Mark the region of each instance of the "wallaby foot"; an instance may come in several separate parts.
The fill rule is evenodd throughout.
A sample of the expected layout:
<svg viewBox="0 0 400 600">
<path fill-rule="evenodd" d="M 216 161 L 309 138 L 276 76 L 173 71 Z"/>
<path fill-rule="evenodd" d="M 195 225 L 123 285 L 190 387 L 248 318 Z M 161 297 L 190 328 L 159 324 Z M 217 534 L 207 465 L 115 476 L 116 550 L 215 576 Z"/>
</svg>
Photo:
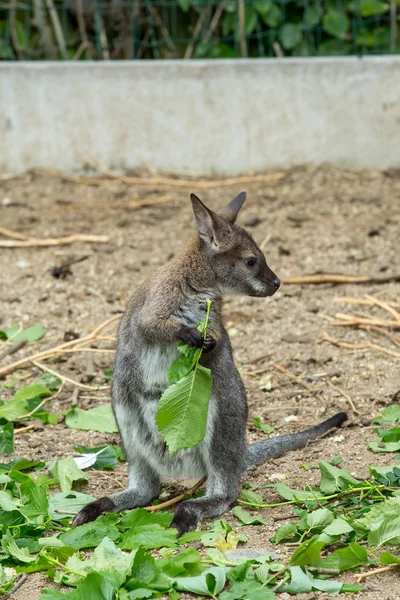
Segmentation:
<svg viewBox="0 0 400 600">
<path fill-rule="evenodd" d="M 172 520 L 171 527 L 178 529 L 178 537 L 187 532 L 195 530 L 199 521 L 201 521 L 205 518 L 212 518 L 217 517 L 227 512 L 234 503 L 236 497 L 232 499 L 226 496 L 212 497 L 205 496 L 197 499 L 184 502 L 179 505 Z"/>
<path fill-rule="evenodd" d="M 103 497 L 88 504 L 76 515 L 72 523 L 73 528 L 95 520 L 102 514 L 109 512 L 113 512 L 116 510 L 116 506 L 112 500 L 108 497 Z"/>
</svg>

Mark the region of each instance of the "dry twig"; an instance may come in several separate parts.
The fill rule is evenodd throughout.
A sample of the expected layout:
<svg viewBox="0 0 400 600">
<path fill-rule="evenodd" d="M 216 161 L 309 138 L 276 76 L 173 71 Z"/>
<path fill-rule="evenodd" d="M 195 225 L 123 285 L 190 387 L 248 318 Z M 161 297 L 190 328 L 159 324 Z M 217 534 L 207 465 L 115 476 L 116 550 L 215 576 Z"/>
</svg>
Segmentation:
<svg viewBox="0 0 400 600">
<path fill-rule="evenodd" d="M 29 361 L 35 366 L 41 370 L 49 373 L 60 379 L 63 383 L 69 383 L 81 389 L 93 391 L 98 391 L 102 390 L 109 389 L 109 386 L 92 386 L 81 383 L 62 375 L 46 366 L 33 360 Z"/>
<path fill-rule="evenodd" d="M 0 369 L 0 379 L 11 373 L 17 369 L 24 367 L 34 361 L 47 359 L 62 352 L 59 351 L 88 342 L 93 342 L 98 341 L 100 332 L 113 322 L 120 319 L 121 315 L 118 314 L 108 319 L 97 327 L 88 335 L 84 337 L 69 341 L 50 349 L 35 353 L 12 363 Z"/>
<path fill-rule="evenodd" d="M 400 358 L 400 353 L 395 352 L 373 343 L 368 342 L 361 344 L 354 344 L 346 342 L 342 342 L 334 339 L 323 329 L 323 340 L 331 343 L 336 346 L 351 349 L 371 349 L 376 350 L 380 352 L 388 354 L 397 358 Z"/>
<path fill-rule="evenodd" d="M 158 187 L 159 186 L 166 186 L 182 188 L 211 189 L 219 187 L 226 187 L 246 184 L 259 183 L 267 183 L 273 181 L 279 181 L 285 177 L 286 173 L 280 172 L 264 175 L 255 175 L 241 176 L 234 178 L 216 180 L 202 181 L 163 177 L 159 176 L 148 178 L 143 177 L 121 176 L 107 170 L 102 170 L 101 174 L 107 176 L 108 179 L 92 177 L 74 176 L 68 175 L 56 170 L 51 169 L 37 168 L 36 172 L 54 176 L 75 183 L 79 183 L 89 185 L 100 186 L 117 182 L 125 183 L 130 185 Z M 93 166 L 89 161 L 89 165 Z"/>
<path fill-rule="evenodd" d="M 343 284 L 350 283 L 359 284 L 368 283 L 381 284 L 400 281 L 400 275 L 384 276 L 380 277 L 366 276 L 355 276 L 339 274 L 316 274 L 314 275 L 309 275 L 294 277 L 290 277 L 283 279 L 283 283 L 288 284 L 326 284 L 324 283 Z"/>
<path fill-rule="evenodd" d="M 352 399 L 349 394 L 334 384 L 330 381 L 327 381 L 328 385 L 337 391 L 345 398 L 346 398 L 349 403 L 351 407 L 351 408 L 355 414 L 361 414 L 359 410 L 356 407 Z"/>
<path fill-rule="evenodd" d="M 6 248 L 25 247 L 44 247 L 63 246 L 72 244 L 76 242 L 103 243 L 108 243 L 111 239 L 107 236 L 76 234 L 72 234 L 68 236 L 57 238 L 29 238 L 22 240 L 18 240 L 14 241 L 10 240 L 0 240 L 0 247 Z M 16 237 L 17 233 L 13 232 L 13 237 Z"/>
<path fill-rule="evenodd" d="M 371 576 L 392 570 L 397 569 L 400 565 L 400 564 L 393 564 L 383 567 L 378 568 L 367 572 L 356 575 L 357 581 L 358 583 L 362 581 L 362 580 Z"/>
<path fill-rule="evenodd" d="M 154 512 L 174 505 L 181 501 L 187 496 L 192 496 L 203 484 L 206 480 L 206 477 L 201 478 L 195 485 L 186 492 L 158 505 L 144 507 L 144 509 L 150 512 Z"/>
</svg>

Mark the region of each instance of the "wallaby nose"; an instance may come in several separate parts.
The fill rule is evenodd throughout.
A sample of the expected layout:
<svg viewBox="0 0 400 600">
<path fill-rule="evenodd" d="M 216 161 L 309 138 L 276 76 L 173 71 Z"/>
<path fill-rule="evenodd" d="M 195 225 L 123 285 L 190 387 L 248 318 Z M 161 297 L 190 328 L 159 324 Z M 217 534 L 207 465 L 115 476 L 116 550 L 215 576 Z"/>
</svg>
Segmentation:
<svg viewBox="0 0 400 600">
<path fill-rule="evenodd" d="M 280 281 L 278 277 L 275 277 L 273 281 L 273 284 L 277 290 L 279 289 L 280 285 Z"/>
</svg>

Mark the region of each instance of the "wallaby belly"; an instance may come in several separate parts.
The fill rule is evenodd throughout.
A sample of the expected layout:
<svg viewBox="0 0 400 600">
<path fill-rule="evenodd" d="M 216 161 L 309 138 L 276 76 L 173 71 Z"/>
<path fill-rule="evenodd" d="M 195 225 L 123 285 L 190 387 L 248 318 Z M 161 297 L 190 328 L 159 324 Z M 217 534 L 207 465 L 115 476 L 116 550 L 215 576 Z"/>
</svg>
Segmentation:
<svg viewBox="0 0 400 600">
<path fill-rule="evenodd" d="M 160 477 L 169 476 L 177 478 L 206 476 L 209 451 L 211 441 L 216 403 L 215 398 L 211 397 L 208 417 L 206 435 L 203 441 L 195 448 L 178 452 L 171 456 L 157 427 L 155 419 L 159 401 L 164 391 L 169 386 L 168 369 L 179 354 L 177 344 L 164 347 L 141 344 L 139 352 L 133 352 L 134 358 L 134 366 L 129 375 L 125 369 L 121 369 L 117 359 L 114 371 L 113 386 L 113 401 L 114 411 L 129 463 L 137 456 L 146 461 Z"/>
</svg>

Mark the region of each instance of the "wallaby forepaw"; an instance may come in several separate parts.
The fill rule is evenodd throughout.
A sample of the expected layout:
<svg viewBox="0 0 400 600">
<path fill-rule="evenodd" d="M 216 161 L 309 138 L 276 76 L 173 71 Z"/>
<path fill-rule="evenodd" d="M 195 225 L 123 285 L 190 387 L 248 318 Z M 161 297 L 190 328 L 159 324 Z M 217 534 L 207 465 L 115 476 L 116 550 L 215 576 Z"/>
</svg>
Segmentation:
<svg viewBox="0 0 400 600">
<path fill-rule="evenodd" d="M 77 514 L 73 520 L 72 524 L 73 528 L 95 520 L 102 514 L 109 512 L 113 512 L 116 507 L 113 501 L 109 497 L 104 497 L 92 502 L 88 504 Z"/>
<path fill-rule="evenodd" d="M 217 341 L 210 335 L 208 333 L 203 341 L 203 353 L 207 353 L 211 351 L 215 348 Z"/>
<path fill-rule="evenodd" d="M 178 532 L 178 538 L 185 533 L 195 530 L 197 526 L 198 520 L 195 510 L 191 507 L 189 505 L 181 504 L 177 509 L 174 517 L 171 523 L 171 528 L 176 528 Z"/>
<path fill-rule="evenodd" d="M 200 349 L 203 345 L 203 335 L 198 329 L 194 328 L 185 327 L 180 334 L 180 339 L 186 344 Z"/>
</svg>

